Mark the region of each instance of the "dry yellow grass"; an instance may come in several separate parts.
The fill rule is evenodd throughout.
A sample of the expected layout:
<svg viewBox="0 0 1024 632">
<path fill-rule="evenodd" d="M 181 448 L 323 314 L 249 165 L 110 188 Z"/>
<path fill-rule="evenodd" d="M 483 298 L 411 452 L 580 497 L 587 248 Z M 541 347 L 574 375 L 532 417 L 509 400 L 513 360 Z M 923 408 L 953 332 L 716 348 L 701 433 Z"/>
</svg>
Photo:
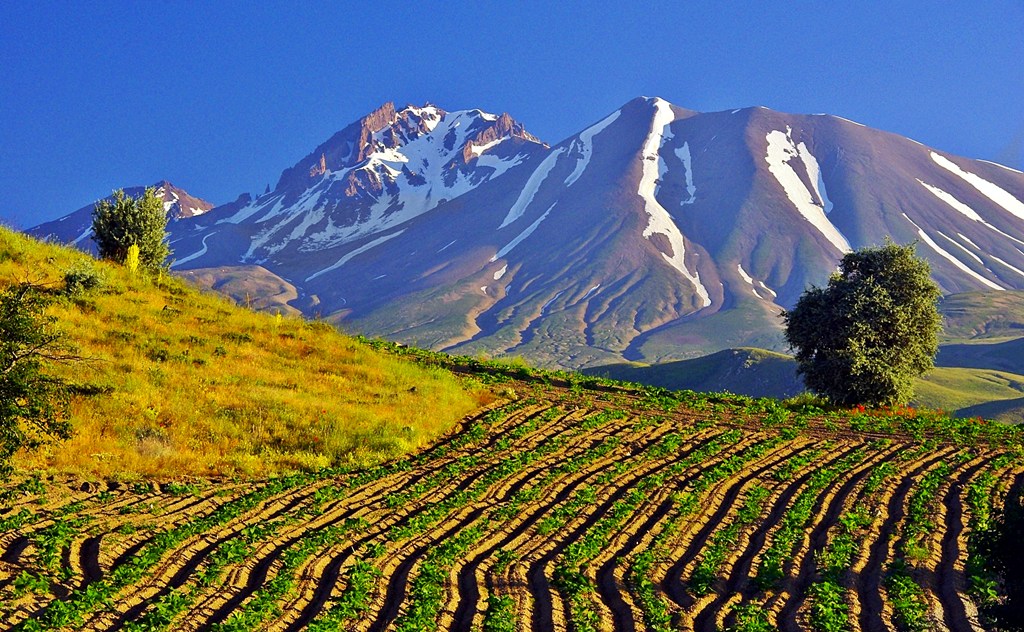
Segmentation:
<svg viewBox="0 0 1024 632">
<path fill-rule="evenodd" d="M 102 287 L 74 299 L 59 298 L 50 309 L 83 361 L 51 367 L 51 372 L 99 393 L 76 397 L 71 408 L 75 438 L 17 458 L 19 468 L 119 478 L 227 475 L 255 476 L 341 464 L 375 462 L 405 453 L 429 442 L 482 403 L 488 394 L 469 390 L 455 377 L 445 371 L 434 371 L 375 352 L 324 323 L 251 312 L 171 278 L 132 277 L 121 265 L 92 261 L 106 278 Z M 61 289 L 65 270 L 91 258 L 74 249 L 45 244 L 0 227 L 0 286 L 27 280 Z"/>
</svg>

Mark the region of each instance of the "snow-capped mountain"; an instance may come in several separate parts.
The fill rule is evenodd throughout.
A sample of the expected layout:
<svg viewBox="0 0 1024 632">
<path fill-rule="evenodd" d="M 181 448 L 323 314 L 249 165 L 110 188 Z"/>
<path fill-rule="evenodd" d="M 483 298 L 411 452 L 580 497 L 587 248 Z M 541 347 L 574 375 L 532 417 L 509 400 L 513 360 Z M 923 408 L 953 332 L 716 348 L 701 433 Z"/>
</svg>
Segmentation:
<svg viewBox="0 0 1024 632">
<path fill-rule="evenodd" d="M 89 238 L 91 234 L 93 203 L 57 220 L 41 224 L 28 230 L 29 234 L 66 243 L 72 243 L 86 250 L 95 250 L 95 246 Z M 214 205 L 202 199 L 192 196 L 186 191 L 166 181 L 160 181 L 150 186 L 162 200 L 169 219 L 174 220 L 196 217 L 212 209 Z M 123 189 L 125 194 L 132 197 L 141 196 L 147 187 L 136 186 Z M 114 199 L 109 195 L 108 200 Z"/>
<path fill-rule="evenodd" d="M 448 112 L 431 105 L 396 110 L 392 102 L 342 130 L 282 174 L 274 190 L 252 200 L 244 200 L 196 225 L 206 237 L 218 234 L 231 236 L 211 252 L 208 247 L 203 256 L 215 256 L 224 263 L 284 261 L 336 249 L 401 225 L 484 184 L 547 148 L 507 114 L 495 115 L 476 110 Z M 224 242 L 237 246 L 225 253 Z M 178 264 L 194 261 L 186 256 Z"/>
<path fill-rule="evenodd" d="M 431 105 L 397 111 L 389 104 L 335 135 L 282 175 L 275 189 L 253 200 L 246 197 L 170 228 L 179 270 L 253 263 L 297 288 L 296 308 L 340 322 L 349 330 L 462 353 L 523 354 L 542 364 L 574 368 L 626 360 L 656 361 L 687 358 L 735 346 L 782 347 L 780 310 L 793 304 L 809 283 L 823 284 L 845 251 L 891 239 L 900 243 L 915 241 L 944 291 L 1024 289 L 1024 174 L 995 164 L 952 156 L 902 137 L 829 115 L 791 115 L 758 107 L 708 113 L 689 111 L 657 98 L 638 98 L 551 148 L 541 143 L 510 118 L 476 111 L 446 112 Z"/>
</svg>

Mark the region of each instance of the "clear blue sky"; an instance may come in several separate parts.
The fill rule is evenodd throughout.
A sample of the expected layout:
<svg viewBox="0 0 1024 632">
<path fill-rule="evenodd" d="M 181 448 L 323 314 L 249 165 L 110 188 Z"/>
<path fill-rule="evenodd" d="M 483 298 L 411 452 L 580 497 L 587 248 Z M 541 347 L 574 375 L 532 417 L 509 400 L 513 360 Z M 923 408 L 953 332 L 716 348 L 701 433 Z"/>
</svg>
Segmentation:
<svg viewBox="0 0 1024 632">
<path fill-rule="evenodd" d="M 474 107 L 510 113 L 540 138 L 555 144 L 638 95 L 660 96 L 678 105 L 704 112 L 758 104 L 789 112 L 838 114 L 954 153 L 1024 168 L 1024 0 L 987 0 L 980 2 L 604 2 L 200 2 L 5 2 L 0 5 L 0 221 L 24 227 L 63 215 L 119 188 L 166 179 L 214 203 L 228 202 L 244 191 L 257 192 L 333 133 L 386 100 L 420 104 L 428 100 L 448 110 Z"/>
</svg>

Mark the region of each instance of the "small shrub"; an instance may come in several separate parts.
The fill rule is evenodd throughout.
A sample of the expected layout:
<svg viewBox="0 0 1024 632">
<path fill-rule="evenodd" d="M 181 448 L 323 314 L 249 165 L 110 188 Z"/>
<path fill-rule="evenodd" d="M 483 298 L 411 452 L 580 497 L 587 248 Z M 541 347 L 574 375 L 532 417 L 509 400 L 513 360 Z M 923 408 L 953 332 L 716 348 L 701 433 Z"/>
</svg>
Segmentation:
<svg viewBox="0 0 1024 632">
<path fill-rule="evenodd" d="M 63 292 L 69 296 L 75 297 L 103 287 L 106 281 L 106 275 L 92 262 L 88 260 L 81 260 L 65 271 L 64 276 L 65 287 Z"/>
</svg>

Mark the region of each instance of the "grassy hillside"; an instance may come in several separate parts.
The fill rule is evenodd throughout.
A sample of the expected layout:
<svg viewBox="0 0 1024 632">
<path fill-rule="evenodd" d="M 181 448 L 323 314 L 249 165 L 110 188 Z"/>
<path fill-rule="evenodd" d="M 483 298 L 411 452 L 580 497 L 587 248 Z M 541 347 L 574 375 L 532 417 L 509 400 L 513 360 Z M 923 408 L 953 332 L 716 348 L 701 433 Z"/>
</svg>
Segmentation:
<svg viewBox="0 0 1024 632">
<path fill-rule="evenodd" d="M 381 354 L 323 324 L 253 312 L 236 306 L 219 295 L 201 292 L 175 278 L 132 278 L 123 267 L 93 260 L 77 250 L 44 244 L 0 227 L 0 285 L 25 280 L 48 285 L 57 299 L 50 311 L 82 360 L 51 369 L 93 394 L 75 397 L 72 408 L 75 437 L 66 443 L 19 457 L 19 466 L 102 477 L 263 475 L 347 463 L 370 463 L 404 454 L 429 442 L 482 403 L 483 391 L 470 391 L 452 375 Z M 76 265 L 92 265 L 106 278 L 101 288 L 74 298 L 61 297 L 64 272 Z"/>
<path fill-rule="evenodd" d="M 940 301 L 939 308 L 943 318 L 943 338 L 948 341 L 959 341 L 984 338 L 1019 337 L 1024 336 L 1024 291 L 1018 290 L 1012 291 L 984 291 L 963 293 L 946 296 Z"/>
<path fill-rule="evenodd" d="M 996 370 L 955 367 L 936 367 L 915 382 L 915 391 L 914 404 L 965 414 L 959 411 L 965 408 L 988 402 L 1018 398 L 1024 395 L 1024 376 Z"/>
</svg>

